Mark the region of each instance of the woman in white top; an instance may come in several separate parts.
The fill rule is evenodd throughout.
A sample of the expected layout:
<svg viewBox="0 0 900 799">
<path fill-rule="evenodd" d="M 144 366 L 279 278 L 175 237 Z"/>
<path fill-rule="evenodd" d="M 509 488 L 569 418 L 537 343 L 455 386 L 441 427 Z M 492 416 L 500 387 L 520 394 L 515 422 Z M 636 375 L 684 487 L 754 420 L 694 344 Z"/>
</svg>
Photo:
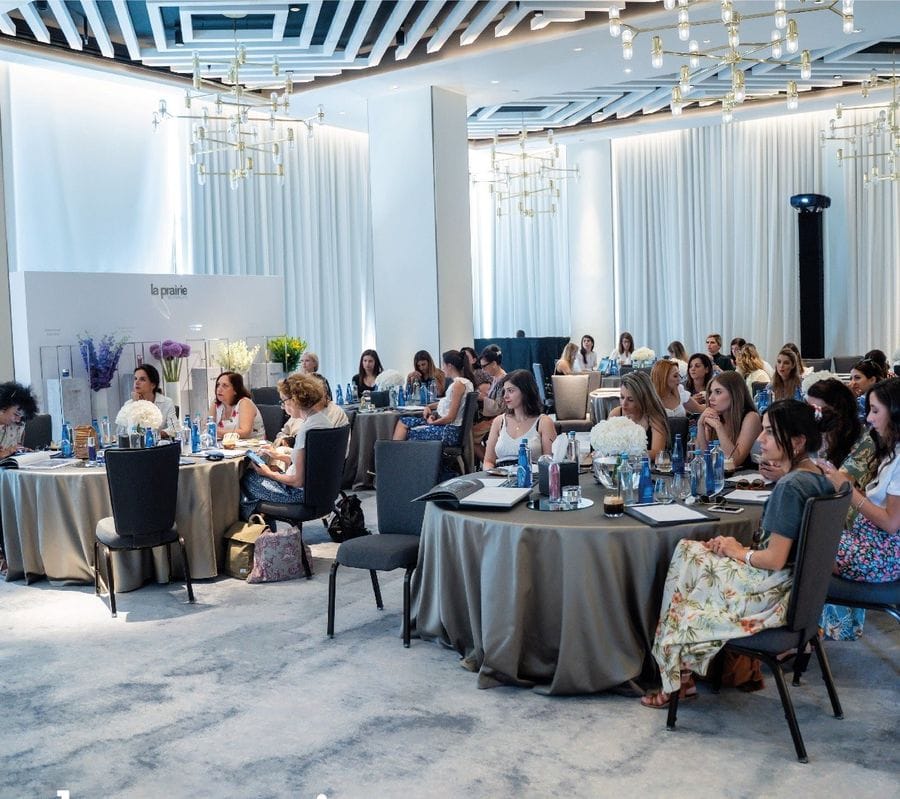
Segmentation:
<svg viewBox="0 0 900 799">
<path fill-rule="evenodd" d="M 632 355 L 635 349 L 633 336 L 629 332 L 625 331 L 620 334 L 618 345 L 610 354 L 610 359 L 617 361 L 620 366 L 626 365 L 629 366 L 632 364 Z"/>
<path fill-rule="evenodd" d="M 688 368 L 688 355 L 683 343 L 678 340 L 674 340 L 667 346 L 667 351 L 670 358 L 674 360 L 678 366 L 679 372 L 682 379 L 687 378 Z"/>
<path fill-rule="evenodd" d="M 513 370 L 506 376 L 502 391 L 507 412 L 495 418 L 490 431 L 483 468 L 489 469 L 499 464 L 517 462 L 520 441 L 524 438 L 528 440 L 530 456 L 533 461 L 544 454 L 551 454 L 553 441 L 556 437 L 555 425 L 547 415 L 541 413 L 542 406 L 534 377 L 528 370 Z"/>
<path fill-rule="evenodd" d="M 592 336 L 585 334 L 582 338 L 580 347 L 575 356 L 573 367 L 573 371 L 576 373 L 588 372 L 596 369 L 598 362 L 597 356 L 594 351 L 595 343 Z"/>
<path fill-rule="evenodd" d="M 403 416 L 398 420 L 393 436 L 393 440 L 441 440 L 446 446 L 459 446 L 461 439 L 461 427 L 465 405 L 464 399 L 468 393 L 474 391 L 474 375 L 467 358 L 457 350 L 449 350 L 443 354 L 443 371 L 452 381 L 444 397 L 426 409 L 421 417 Z"/>
<path fill-rule="evenodd" d="M 140 400 L 148 401 L 156 404 L 162 414 L 162 423 L 159 430 L 162 436 L 168 437 L 177 430 L 179 425 L 174 402 L 161 393 L 160 384 L 160 377 L 157 369 L 149 363 L 136 367 L 133 373 L 133 389 L 131 399 L 126 402 L 126 406 L 132 402 Z"/>
<path fill-rule="evenodd" d="M 283 503 L 302 503 L 304 498 L 305 466 L 305 441 L 308 431 L 314 429 L 330 429 L 336 426 L 331 418 L 321 410 L 326 402 L 324 386 L 321 380 L 310 375 L 294 374 L 278 382 L 278 386 L 283 407 L 290 416 L 301 420 L 295 436 L 294 445 L 289 455 L 282 453 L 269 445 L 264 445 L 257 451 L 270 462 L 279 461 L 288 468 L 283 472 L 251 463 L 241 482 L 241 509 L 243 518 L 247 518 L 260 501 Z"/>
<path fill-rule="evenodd" d="M 650 377 L 654 388 L 660 399 L 668 417 L 686 417 L 687 413 L 701 413 L 704 407 L 693 400 L 681 383 L 681 379 L 677 363 L 672 360 L 660 360 L 652 368 Z"/>
<path fill-rule="evenodd" d="M 892 582 L 900 579 L 900 378 L 879 381 L 867 394 L 867 421 L 871 426 L 871 434 L 875 442 L 875 459 L 878 463 L 877 475 L 866 487 L 865 492 L 852 488 L 851 506 L 858 512 L 852 527 L 843 533 L 838 551 L 835 570 L 841 576 L 851 580 L 871 583 Z M 819 463 L 835 487 L 839 487 L 846 482 L 853 484 L 852 476 L 828 463 Z"/>
<path fill-rule="evenodd" d="M 210 406 L 209 415 L 214 418 L 217 428 L 217 436 L 220 440 L 225 433 L 236 432 L 241 439 L 265 437 L 263 420 L 260 411 L 252 400 L 249 392 L 244 385 L 242 376 L 238 372 L 224 371 L 217 377 L 215 387 L 215 399 Z"/>
</svg>

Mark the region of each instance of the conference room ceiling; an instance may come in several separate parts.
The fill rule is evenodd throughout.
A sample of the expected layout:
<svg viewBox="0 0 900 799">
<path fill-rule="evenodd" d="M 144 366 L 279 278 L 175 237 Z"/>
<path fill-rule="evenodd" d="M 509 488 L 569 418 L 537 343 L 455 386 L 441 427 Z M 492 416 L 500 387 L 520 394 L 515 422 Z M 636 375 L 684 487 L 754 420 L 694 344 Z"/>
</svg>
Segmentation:
<svg viewBox="0 0 900 799">
<path fill-rule="evenodd" d="M 102 65 L 127 64 L 129 68 L 190 79 L 193 53 L 198 53 L 205 78 L 222 80 L 228 66 L 203 62 L 227 59 L 239 39 L 253 61 L 265 61 L 277 55 L 282 73 L 291 71 L 295 86 L 293 112 L 307 115 L 323 102 L 329 123 L 365 130 L 367 100 L 427 85 L 443 86 L 467 95 L 470 139 L 481 139 L 525 130 L 611 130 L 625 122 L 651 121 L 679 127 L 706 113 L 704 98 L 720 97 L 730 89 L 730 69 L 712 66 L 693 79 L 692 104 L 677 120 L 669 115 L 669 102 L 682 60 L 667 57 L 661 70 L 650 66 L 649 34 L 636 38 L 634 59 L 623 61 L 620 41 L 608 34 L 609 7 L 619 7 L 622 20 L 644 28 L 674 22 L 674 13 L 653 0 L 595 1 L 523 0 L 519 2 L 454 0 L 311 0 L 304 2 L 253 0 L 35 0 L 31 2 L 0 2 L 0 43 L 6 48 L 62 54 Z M 757 98 L 772 97 L 768 114 L 784 107 L 784 88 L 789 79 L 798 81 L 801 111 L 830 105 L 841 87 L 855 87 L 872 72 L 890 76 L 894 49 L 900 51 L 900 3 L 893 0 L 855 0 L 855 32 L 843 34 L 838 0 L 836 12 L 800 14 L 800 48 L 812 51 L 812 76 L 800 81 L 800 52 L 783 56 L 789 65 L 758 64 L 747 71 L 747 94 Z M 269 68 L 249 65 L 241 69 L 241 81 L 265 93 L 274 81 Z M 744 21 L 741 31 L 743 41 L 768 42 L 772 20 Z M 719 16 L 719 0 L 689 4 L 693 20 Z M 772 9 L 773 0 L 737 0 L 734 8 L 744 14 Z M 716 46 L 722 25 L 695 26 L 704 48 Z M 788 9 L 830 5 L 832 0 L 789 0 Z M 686 49 L 672 31 L 664 35 L 666 49 Z"/>
</svg>

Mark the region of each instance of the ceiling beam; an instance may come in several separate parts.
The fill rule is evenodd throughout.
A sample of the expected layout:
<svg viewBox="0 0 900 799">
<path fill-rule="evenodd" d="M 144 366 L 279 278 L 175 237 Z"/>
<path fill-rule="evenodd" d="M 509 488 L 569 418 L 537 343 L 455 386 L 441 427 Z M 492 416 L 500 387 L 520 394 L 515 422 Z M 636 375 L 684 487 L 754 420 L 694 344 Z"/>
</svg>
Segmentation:
<svg viewBox="0 0 900 799">
<path fill-rule="evenodd" d="M 15 37 L 17 33 L 15 25 L 7 13 L 0 13 L 0 30 L 4 34 Z"/>
<path fill-rule="evenodd" d="M 363 9 L 357 20 L 352 33 L 347 43 L 344 53 L 344 58 L 355 58 L 364 40 L 365 35 L 368 31 L 381 4 L 379 0 L 370 0 L 363 5 Z"/>
<path fill-rule="evenodd" d="M 379 64 L 407 15 L 413 7 L 413 0 L 402 0 L 395 2 L 393 10 L 372 47 L 368 57 L 369 66 L 373 67 Z"/>
<path fill-rule="evenodd" d="M 404 60 L 409 56 L 441 9 L 444 5 L 444 0 L 429 0 L 410 28 L 405 34 L 403 43 L 395 49 L 394 59 L 398 61 Z"/>
<path fill-rule="evenodd" d="M 434 35 L 430 38 L 426 47 L 427 53 L 432 54 L 440 50 L 461 22 L 472 10 L 475 6 L 475 2 L 471 2 L 468 0 L 460 0 L 444 20 Z"/>
<path fill-rule="evenodd" d="M 534 10 L 524 5 L 520 5 L 515 7 L 510 11 L 506 15 L 495 28 L 495 37 L 503 37 L 511 33 L 520 22 L 530 13 Z"/>
<path fill-rule="evenodd" d="M 19 10 L 25 21 L 31 29 L 34 35 L 37 40 L 46 44 L 50 44 L 50 35 L 46 26 L 37 11 L 33 3 L 22 4 Z"/>
<path fill-rule="evenodd" d="M 332 20 L 328 34 L 323 45 L 324 50 L 327 55 L 331 55 L 334 53 L 350 13 L 354 4 L 353 0 L 339 0 L 337 8 Z"/>
<path fill-rule="evenodd" d="M 139 61 L 141 57 L 140 47 L 136 35 L 130 14 L 125 0 L 113 0 L 113 4 L 130 58 L 135 61 Z"/>
<path fill-rule="evenodd" d="M 57 20 L 59 27 L 66 39 L 71 49 L 81 51 L 83 48 L 83 42 L 66 5 L 62 0 L 49 0 L 49 6 Z"/>
<path fill-rule="evenodd" d="M 488 2 L 475 18 L 471 21 L 466 29 L 460 36 L 460 44 L 464 47 L 475 42 L 479 36 L 506 4 L 506 0 L 495 0 L 492 2 Z"/>
<path fill-rule="evenodd" d="M 306 10 L 299 39 L 300 48 L 307 49 L 311 44 L 319 14 L 321 10 L 322 0 L 312 0 L 306 4 Z"/>
</svg>

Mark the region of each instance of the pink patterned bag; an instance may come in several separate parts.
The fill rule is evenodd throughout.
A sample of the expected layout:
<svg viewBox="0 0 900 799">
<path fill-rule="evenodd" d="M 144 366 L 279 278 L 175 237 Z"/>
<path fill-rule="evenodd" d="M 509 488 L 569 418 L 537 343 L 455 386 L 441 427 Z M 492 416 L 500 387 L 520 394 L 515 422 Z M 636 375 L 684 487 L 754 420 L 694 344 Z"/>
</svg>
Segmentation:
<svg viewBox="0 0 900 799">
<path fill-rule="evenodd" d="M 301 557 L 301 535 L 297 528 L 293 527 L 285 531 L 275 531 L 267 530 L 258 536 L 255 543 L 253 568 L 247 578 L 248 583 L 272 582 L 296 579 L 304 575 Z M 311 565 L 312 561 L 310 549 L 306 547 L 307 557 Z"/>
</svg>

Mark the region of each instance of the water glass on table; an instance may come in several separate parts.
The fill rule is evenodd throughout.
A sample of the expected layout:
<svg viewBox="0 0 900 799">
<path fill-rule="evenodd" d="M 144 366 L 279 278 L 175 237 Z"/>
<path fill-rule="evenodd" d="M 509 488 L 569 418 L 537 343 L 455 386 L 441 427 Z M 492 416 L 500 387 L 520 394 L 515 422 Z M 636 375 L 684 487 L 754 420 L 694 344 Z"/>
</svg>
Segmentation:
<svg viewBox="0 0 900 799">
<path fill-rule="evenodd" d="M 655 467 L 658 472 L 663 473 L 671 473 L 672 467 L 671 452 L 668 450 L 661 450 L 657 455 L 655 461 Z"/>
</svg>

